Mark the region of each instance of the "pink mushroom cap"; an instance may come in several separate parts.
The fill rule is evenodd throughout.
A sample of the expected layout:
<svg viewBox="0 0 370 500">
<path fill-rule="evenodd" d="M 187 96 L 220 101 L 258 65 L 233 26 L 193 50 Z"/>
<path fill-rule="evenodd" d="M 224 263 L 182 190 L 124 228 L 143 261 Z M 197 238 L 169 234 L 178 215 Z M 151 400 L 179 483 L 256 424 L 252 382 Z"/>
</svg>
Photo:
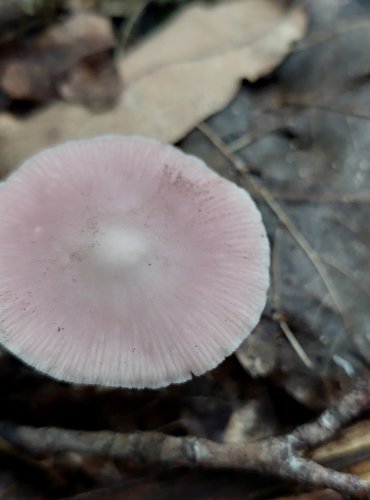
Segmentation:
<svg viewBox="0 0 370 500">
<path fill-rule="evenodd" d="M 216 174 L 200 160 L 175 148 L 146 138 L 110 136 L 67 143 L 42 152 L 28 160 L 0 186 L 0 342 L 10 351 L 33 367 L 57 379 L 78 383 L 125 387 L 154 388 L 185 381 L 212 369 L 235 350 L 257 324 L 265 304 L 269 280 L 269 244 L 259 211 L 247 192 Z"/>
</svg>

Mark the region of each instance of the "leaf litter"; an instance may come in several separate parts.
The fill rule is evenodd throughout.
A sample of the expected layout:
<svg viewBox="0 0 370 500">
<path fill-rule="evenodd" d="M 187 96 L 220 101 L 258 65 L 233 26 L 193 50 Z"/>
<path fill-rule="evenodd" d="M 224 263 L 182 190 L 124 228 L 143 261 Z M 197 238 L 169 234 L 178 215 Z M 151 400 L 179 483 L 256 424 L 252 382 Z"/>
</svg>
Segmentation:
<svg viewBox="0 0 370 500">
<path fill-rule="evenodd" d="M 195 4 L 186 7 L 158 33 L 148 37 L 142 44 L 118 60 L 118 66 L 123 82 L 124 88 L 117 105 L 110 111 L 96 115 L 78 105 L 59 103 L 52 105 L 27 119 L 18 120 L 6 113 L 0 113 L 0 164 L 8 172 L 28 156 L 50 145 L 68 140 L 112 133 L 148 135 L 164 141 L 174 142 L 180 139 L 198 123 L 225 106 L 233 97 L 243 77 L 253 81 L 267 74 L 276 67 L 289 51 L 292 43 L 301 38 L 306 30 L 306 18 L 301 8 L 287 9 L 270 0 L 241 0 L 208 6 Z"/>
<path fill-rule="evenodd" d="M 160 393 L 136 395 L 123 391 L 97 391 L 87 388 L 66 388 L 18 366 L 4 363 L 1 372 L 11 384 L 3 393 L 4 401 L 23 400 L 25 393 L 19 380 L 26 379 L 37 396 L 35 401 L 23 402 L 28 411 L 10 404 L 3 417 L 22 422 L 28 413 L 33 424 L 69 426 L 69 415 L 91 414 L 91 403 L 100 410 L 90 418 L 90 428 L 109 428 L 123 431 L 156 429 L 175 434 L 192 434 L 217 440 L 251 440 L 280 433 L 330 404 L 369 363 L 370 269 L 370 206 L 370 115 L 369 102 L 370 86 L 366 66 L 370 45 L 369 29 L 370 10 L 354 1 L 334 2 L 328 0 L 310 5 L 311 31 L 270 78 L 265 79 L 303 35 L 308 21 L 301 7 L 284 7 L 278 2 L 230 2 L 212 7 L 188 7 L 161 29 L 116 59 L 124 87 L 118 105 L 108 112 L 97 115 L 76 104 L 56 103 L 21 120 L 8 112 L 0 113 L 0 166 L 8 172 L 31 153 L 65 139 L 105 133 L 143 132 L 168 141 L 181 140 L 182 149 L 200 156 L 221 173 L 250 190 L 262 210 L 272 246 L 272 284 L 269 301 L 259 326 L 237 353 L 237 360 L 229 359 L 217 370 L 183 387 L 174 387 Z M 68 457 L 60 459 L 68 470 L 63 476 L 82 475 L 86 485 L 107 486 L 114 480 L 132 474 L 122 463 L 104 476 L 108 464 L 78 459 L 78 466 Z M 196 44 L 181 42 L 191 26 L 202 26 L 202 16 L 212 17 L 212 11 L 222 29 L 209 32 L 197 52 Z M 245 23 L 252 24 L 248 34 L 226 29 L 239 24 L 237 12 L 243 3 L 251 9 Z M 235 477 L 235 495 L 256 490 L 254 483 Z M 264 494 L 260 484 L 256 498 L 276 497 L 276 486 Z M 191 473 L 189 479 L 197 488 L 205 479 Z M 157 477 L 149 487 L 149 495 L 161 484 Z M 207 497 L 215 489 L 207 481 L 203 494 Z M 266 382 L 282 392 L 277 396 L 266 388 Z M 86 425 L 72 417 L 73 428 Z M 243 78 L 250 82 L 238 89 Z M 46 470 L 52 471 L 56 464 L 49 464 Z M 189 80 L 190 71 L 199 77 Z M 165 43 L 167 50 L 158 50 Z"/>
<path fill-rule="evenodd" d="M 323 408 L 357 374 L 368 366 L 370 347 L 370 296 L 368 288 L 370 269 L 369 195 L 370 191 L 370 115 L 366 116 L 370 90 L 366 66 L 361 63 L 366 58 L 370 44 L 369 30 L 348 28 L 357 24 L 356 17 L 347 19 L 347 30 L 342 20 L 337 35 L 304 50 L 297 49 L 275 75 L 277 82 L 258 88 L 249 87 L 242 91 L 247 96 L 249 119 L 243 134 L 236 138 L 224 137 L 224 129 L 211 119 L 206 128 L 202 125 L 201 129 L 238 172 L 237 181 L 252 192 L 259 202 L 272 244 L 272 284 L 266 316 L 255 332 L 239 351 L 238 358 L 252 375 L 270 375 L 300 402 L 312 408 Z M 276 342 L 277 353 L 266 372 L 264 359 L 273 338 Z M 294 335 L 293 345 L 271 336 L 272 332 L 286 333 Z M 256 356 L 260 359 L 261 373 L 256 372 Z M 271 333 L 261 337 L 261 332 L 265 327 Z M 338 41 L 338 36 L 351 39 Z M 366 25 L 366 18 L 362 18 L 362 27 Z"/>
</svg>

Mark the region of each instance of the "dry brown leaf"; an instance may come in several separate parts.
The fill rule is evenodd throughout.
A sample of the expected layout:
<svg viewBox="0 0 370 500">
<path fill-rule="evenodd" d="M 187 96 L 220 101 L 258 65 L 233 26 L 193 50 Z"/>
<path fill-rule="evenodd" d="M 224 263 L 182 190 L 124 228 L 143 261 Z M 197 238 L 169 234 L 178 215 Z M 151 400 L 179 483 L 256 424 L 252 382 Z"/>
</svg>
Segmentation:
<svg viewBox="0 0 370 500">
<path fill-rule="evenodd" d="M 131 84 L 139 79 L 148 77 L 160 69 L 164 78 L 167 70 L 173 65 L 181 70 L 185 67 L 190 74 L 189 84 L 193 87 L 196 80 L 201 81 L 204 73 L 214 73 L 222 81 L 215 81 L 214 86 L 219 85 L 224 81 L 244 78 L 253 81 L 272 69 L 286 53 L 291 43 L 301 37 L 306 25 L 306 19 L 301 10 L 284 10 L 279 3 L 268 0 L 241 0 L 219 4 L 215 6 L 196 4 L 185 9 L 167 25 L 128 53 L 122 64 L 122 73 L 127 83 Z"/>
<path fill-rule="evenodd" d="M 58 142 L 108 133 L 141 134 L 172 142 L 178 140 L 193 128 L 197 123 L 225 106 L 235 93 L 242 78 L 247 78 L 252 81 L 270 72 L 286 55 L 292 43 L 303 35 L 306 25 L 306 17 L 301 9 L 285 9 L 273 0 L 245 0 L 220 4 L 212 7 L 193 5 L 186 9 L 161 32 L 151 37 L 120 62 L 121 70 L 126 86 L 119 103 L 114 110 L 97 116 L 78 106 L 59 103 L 36 115 L 20 122 L 5 115 L 0 115 L 0 164 L 7 170 L 11 169 L 26 157 L 43 148 Z"/>
</svg>

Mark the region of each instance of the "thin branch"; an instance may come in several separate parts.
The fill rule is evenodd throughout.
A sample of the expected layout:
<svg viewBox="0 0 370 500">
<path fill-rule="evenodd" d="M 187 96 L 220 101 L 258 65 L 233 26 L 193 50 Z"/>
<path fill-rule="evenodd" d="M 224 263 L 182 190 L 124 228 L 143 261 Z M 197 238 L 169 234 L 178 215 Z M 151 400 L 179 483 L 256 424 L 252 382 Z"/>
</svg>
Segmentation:
<svg viewBox="0 0 370 500">
<path fill-rule="evenodd" d="M 144 465 L 186 466 L 190 467 L 201 466 L 209 468 L 226 468 L 273 474 L 287 480 L 291 480 L 310 487 L 319 488 L 329 487 L 346 494 L 362 498 L 368 498 L 370 494 L 370 486 L 353 475 L 340 473 L 323 467 L 310 460 L 304 459 L 295 452 L 290 439 L 279 438 L 248 444 L 220 444 L 194 437 L 175 437 L 153 432 L 122 434 L 107 431 L 91 432 L 52 428 L 34 428 L 23 426 L 18 427 L 5 423 L 0 425 L 0 435 L 13 445 L 36 455 L 65 452 L 87 453 L 117 459 L 124 459 Z"/>
<path fill-rule="evenodd" d="M 317 420 L 311 423 L 300 426 L 291 435 L 298 441 L 299 445 L 302 449 L 312 449 L 322 444 L 330 439 L 337 432 L 359 415 L 365 410 L 370 408 L 370 389 L 368 381 L 368 376 L 364 376 L 363 378 L 359 379 L 353 389 L 334 405 L 322 413 Z"/>
<path fill-rule="evenodd" d="M 41 455 L 71 451 L 129 460 L 142 464 L 158 464 L 168 466 L 178 466 L 239 469 L 249 471 L 272 474 L 284 479 L 294 481 L 312 488 L 330 488 L 358 499 L 370 498 L 370 484 L 362 481 L 353 475 L 341 473 L 324 467 L 311 460 L 304 458 L 303 453 L 329 440 L 336 432 L 370 406 L 370 390 L 365 378 L 357 383 L 353 390 L 321 415 L 316 421 L 299 427 L 291 433 L 281 437 L 271 438 L 251 443 L 236 443 L 221 444 L 192 436 L 182 437 L 175 437 L 156 432 L 145 432 L 124 434 L 107 431 L 90 432 L 52 428 L 35 428 L 7 423 L 0 423 L 0 436 L 12 445 L 34 455 Z"/>
<path fill-rule="evenodd" d="M 280 268 L 278 256 L 279 254 L 278 249 L 279 249 L 281 237 L 280 236 L 281 230 L 279 225 L 275 232 L 274 244 L 272 248 L 271 270 L 274 286 L 274 292 L 272 296 L 272 302 L 274 305 L 276 312 L 274 316 L 275 321 L 277 321 L 282 331 L 290 344 L 298 356 L 306 367 L 311 370 L 314 369 L 314 364 L 306 353 L 290 328 L 284 317 L 279 289 L 281 279 L 280 274 Z"/>
<path fill-rule="evenodd" d="M 313 370 L 315 368 L 313 362 L 306 353 L 296 337 L 286 321 L 285 320 L 283 315 L 279 314 L 274 314 L 274 318 L 278 323 L 281 329 L 294 350 L 303 363 L 309 370 Z"/>
</svg>

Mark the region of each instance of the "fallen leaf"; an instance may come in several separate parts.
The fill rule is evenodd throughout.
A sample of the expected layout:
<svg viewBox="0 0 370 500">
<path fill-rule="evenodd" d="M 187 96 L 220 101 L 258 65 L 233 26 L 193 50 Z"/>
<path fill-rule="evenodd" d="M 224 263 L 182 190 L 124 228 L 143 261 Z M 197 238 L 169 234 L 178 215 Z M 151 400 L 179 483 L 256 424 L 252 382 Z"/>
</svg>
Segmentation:
<svg viewBox="0 0 370 500">
<path fill-rule="evenodd" d="M 1 150 L 0 163 L 8 171 L 30 155 L 55 143 L 107 133 L 140 134 L 171 142 L 178 140 L 193 128 L 197 123 L 223 107 L 234 95 L 241 79 L 246 78 L 253 81 L 272 71 L 289 51 L 291 44 L 302 36 L 306 27 L 306 18 L 302 9 L 287 9 L 272 0 L 245 0 L 222 3 L 214 6 L 193 5 L 187 8 L 161 32 L 148 38 L 143 44 L 123 58 L 119 64 L 125 85 L 125 89 L 118 104 L 113 110 L 97 116 L 80 107 L 58 103 L 23 121 L 13 120 L 10 129 L 4 124 L 9 123 L 9 117 L 0 113 L 0 140 Z"/>
<path fill-rule="evenodd" d="M 95 108 L 102 103 L 113 103 L 120 90 L 119 79 L 109 52 L 114 46 L 114 40 L 112 31 L 109 21 L 103 17 L 88 13 L 82 13 L 70 17 L 62 22 L 58 23 L 43 31 L 32 39 L 10 43 L 0 48 L 0 88 L 9 99 L 45 102 L 59 94 L 68 100 L 81 102 Z"/>
<path fill-rule="evenodd" d="M 253 172 L 259 173 L 260 201 L 265 223 L 272 241 L 272 282 L 270 304 L 272 309 L 276 309 L 290 329 L 300 346 L 300 351 L 311 360 L 312 367 L 305 367 L 302 358 L 291 344 L 281 344 L 286 352 L 277 356 L 285 362 L 278 363 L 279 383 L 300 402 L 314 408 L 327 404 L 335 392 L 327 387 L 342 386 L 363 369 L 369 356 L 370 295 L 367 284 L 370 279 L 370 266 L 369 198 L 370 186 L 369 142 L 370 120 L 352 117 L 345 113 L 316 108 L 316 98 L 312 101 L 312 109 L 295 107 L 289 109 L 279 108 L 270 112 L 280 121 L 280 131 L 269 132 L 237 153 L 241 162 L 248 165 Z M 351 107 L 355 108 L 370 90 L 367 83 L 367 91 L 352 94 Z M 334 109 L 338 109 L 342 99 L 341 94 L 329 104 Z M 276 328 L 283 334 L 282 322 L 276 321 Z M 322 96 L 326 90 L 321 80 L 320 85 Z M 249 187 L 247 180 L 241 180 L 244 186 Z M 248 340 L 241 349 L 248 348 Z"/>
<path fill-rule="evenodd" d="M 300 39 L 306 26 L 306 18 L 301 10 L 284 10 L 278 3 L 267 0 L 239 0 L 221 3 L 216 6 L 197 4 L 184 9 L 181 15 L 173 19 L 163 28 L 149 37 L 137 47 L 131 50 L 121 63 L 124 80 L 129 84 L 142 78 L 146 78 L 157 71 L 163 70 L 162 76 L 165 80 L 167 70 L 174 66 L 182 70 L 185 63 L 185 75 L 189 74 L 188 83 L 192 88 L 197 80 L 202 81 L 204 74 L 213 74 L 221 79 L 213 82 L 214 87 L 228 82 L 234 82 L 241 78 L 254 81 L 264 74 L 270 72 L 286 53 L 292 42 Z"/>
<path fill-rule="evenodd" d="M 367 15 L 349 17 L 335 25 L 329 25 L 318 33 L 313 32 L 276 72 L 276 82 L 262 88 L 243 89 L 247 105 L 234 112 L 249 114 L 244 133 L 238 133 L 232 142 L 222 119 L 223 113 L 208 122 L 223 149 L 234 155 L 236 164 L 241 168 L 236 177 L 239 184 L 249 190 L 259 203 L 272 245 L 272 281 L 269 304 L 255 334 L 251 335 L 238 351 L 238 358 L 251 376 L 267 376 L 303 405 L 315 410 L 322 409 L 362 371 L 370 361 L 370 265 L 370 208 L 370 85 L 367 61 L 370 48 L 370 10 L 367 4 Z M 214 156 L 206 154 L 202 158 L 214 164 Z M 290 331 L 290 341 L 286 335 L 286 324 Z"/>
</svg>

